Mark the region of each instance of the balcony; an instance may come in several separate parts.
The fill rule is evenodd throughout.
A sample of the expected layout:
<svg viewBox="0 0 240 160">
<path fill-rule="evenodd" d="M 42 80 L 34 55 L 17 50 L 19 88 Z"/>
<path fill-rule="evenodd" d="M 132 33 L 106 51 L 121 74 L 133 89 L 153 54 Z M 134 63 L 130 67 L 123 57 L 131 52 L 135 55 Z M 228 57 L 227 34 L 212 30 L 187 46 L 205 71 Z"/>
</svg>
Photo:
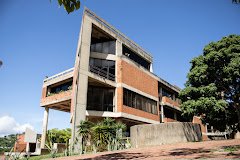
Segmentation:
<svg viewBox="0 0 240 160">
<path fill-rule="evenodd" d="M 163 95 L 161 102 L 163 105 L 167 105 L 174 108 L 178 110 L 180 110 L 180 107 L 179 109 L 180 105 L 180 101 L 178 99 L 175 101 L 168 97 L 164 96 Z"/>
<path fill-rule="evenodd" d="M 46 97 L 41 99 L 40 106 L 48 107 L 54 109 L 67 112 L 70 112 L 71 101 L 72 95 L 72 90 L 66 90 L 68 91 L 64 91 L 54 94 L 50 94 Z"/>
<path fill-rule="evenodd" d="M 40 102 L 40 106 L 42 107 L 46 107 L 57 110 L 68 112 L 70 112 L 71 101 L 72 95 L 72 90 L 73 72 L 73 68 L 67 70 L 47 78 L 43 80 L 42 96 Z"/>
<path fill-rule="evenodd" d="M 103 78 L 105 78 L 112 81 L 115 81 L 115 75 L 111 74 L 107 68 L 107 72 L 105 69 L 106 68 L 100 68 L 96 66 L 92 65 L 89 66 L 89 71 Z"/>
</svg>

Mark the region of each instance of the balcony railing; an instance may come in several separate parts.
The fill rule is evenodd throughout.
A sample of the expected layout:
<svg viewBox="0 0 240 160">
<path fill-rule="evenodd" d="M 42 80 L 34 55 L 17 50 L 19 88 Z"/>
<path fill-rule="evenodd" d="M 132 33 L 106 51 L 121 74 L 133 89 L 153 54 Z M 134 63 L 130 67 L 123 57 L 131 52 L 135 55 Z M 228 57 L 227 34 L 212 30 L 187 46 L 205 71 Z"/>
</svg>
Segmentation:
<svg viewBox="0 0 240 160">
<path fill-rule="evenodd" d="M 175 107 L 179 107 L 180 105 L 180 104 L 179 100 L 177 100 L 175 101 L 168 97 L 164 96 L 162 98 L 162 102 L 165 102 L 175 106 Z"/>
<path fill-rule="evenodd" d="M 69 73 L 73 72 L 74 68 L 70 68 L 70 69 L 64 71 L 52 76 L 45 79 L 44 78 L 44 83 L 54 79 L 60 77 Z"/>
<path fill-rule="evenodd" d="M 107 79 L 113 81 L 115 81 L 115 75 L 112 74 L 98 67 L 91 65 L 89 67 L 90 72 L 91 72 L 99 76 Z"/>
</svg>

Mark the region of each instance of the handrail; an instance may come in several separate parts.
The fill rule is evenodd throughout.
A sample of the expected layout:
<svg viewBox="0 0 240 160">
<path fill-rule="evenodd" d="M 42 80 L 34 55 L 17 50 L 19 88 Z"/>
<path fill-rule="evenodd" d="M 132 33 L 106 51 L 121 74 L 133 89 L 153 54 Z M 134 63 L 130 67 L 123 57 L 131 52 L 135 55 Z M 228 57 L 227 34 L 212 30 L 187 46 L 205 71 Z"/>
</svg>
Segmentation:
<svg viewBox="0 0 240 160">
<path fill-rule="evenodd" d="M 70 69 L 64 71 L 52 76 L 45 79 L 44 78 L 44 83 L 59 77 L 69 73 L 72 72 L 73 72 L 74 68 L 70 68 Z"/>
<path fill-rule="evenodd" d="M 112 81 L 115 81 L 115 75 L 112 74 L 98 67 L 91 65 L 89 67 L 89 71 L 91 71 L 91 72 L 96 74 L 101 77 L 106 78 Z"/>
</svg>

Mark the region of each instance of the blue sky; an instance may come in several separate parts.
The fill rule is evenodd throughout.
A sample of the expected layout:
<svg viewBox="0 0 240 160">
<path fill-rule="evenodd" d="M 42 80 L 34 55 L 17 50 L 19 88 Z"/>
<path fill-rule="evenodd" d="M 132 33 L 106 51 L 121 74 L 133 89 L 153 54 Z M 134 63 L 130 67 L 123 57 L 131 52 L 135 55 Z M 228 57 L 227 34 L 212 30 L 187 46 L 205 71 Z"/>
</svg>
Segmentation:
<svg viewBox="0 0 240 160">
<path fill-rule="evenodd" d="M 83 7 L 86 6 L 152 54 L 154 58 L 154 73 L 171 83 L 183 88 L 186 80 L 186 76 L 190 66 L 189 61 L 194 57 L 200 55 L 205 45 L 212 41 L 220 40 L 224 36 L 231 34 L 240 34 L 240 5 L 232 4 L 230 0 L 203 0 L 199 1 L 185 0 L 99 0 L 82 0 L 81 9 L 68 15 L 63 8 L 59 8 L 55 0 L 50 1 L 28 0 L 1 0 L 0 5 L 0 59 L 4 62 L 0 70 L 0 136 L 4 129 L 6 133 L 14 132 L 11 128 L 20 128 L 25 125 L 33 126 L 39 133 L 41 132 L 43 113 L 43 108 L 39 107 L 41 93 L 42 81 L 45 76 L 49 76 L 73 67 L 78 38 L 82 17 Z M 50 110 L 49 121 L 49 128 L 63 128 L 70 127 L 69 121 L 70 117 L 69 113 L 64 113 Z M 11 121 L 11 125 L 7 123 Z"/>
</svg>

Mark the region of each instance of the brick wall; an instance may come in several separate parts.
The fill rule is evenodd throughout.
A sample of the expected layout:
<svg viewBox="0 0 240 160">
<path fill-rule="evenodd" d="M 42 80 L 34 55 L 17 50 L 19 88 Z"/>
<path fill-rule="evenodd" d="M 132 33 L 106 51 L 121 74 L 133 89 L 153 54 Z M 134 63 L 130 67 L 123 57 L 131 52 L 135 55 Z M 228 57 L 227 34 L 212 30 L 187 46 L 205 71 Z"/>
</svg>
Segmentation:
<svg viewBox="0 0 240 160">
<path fill-rule="evenodd" d="M 163 122 L 164 120 L 164 123 L 171 122 L 177 122 L 179 121 L 169 118 L 164 118 Z"/>
<path fill-rule="evenodd" d="M 52 95 L 41 99 L 41 104 L 47 103 L 51 103 L 50 102 L 59 100 L 70 97 L 71 99 L 72 91 L 70 90 L 62 92 L 61 92 L 57 94 Z"/>
<path fill-rule="evenodd" d="M 146 73 L 136 66 L 133 65 L 123 60 L 118 59 L 117 62 L 117 75 L 116 79 L 118 83 L 124 83 L 132 87 L 141 91 L 157 98 L 158 96 L 158 81 Z M 159 119 L 159 115 L 156 115 L 143 111 L 134 108 L 128 107 L 123 105 L 123 88 L 121 87 L 117 87 L 117 106 L 118 112 L 122 112 L 141 117 L 157 121 L 161 121 Z"/>
<path fill-rule="evenodd" d="M 47 87 L 43 87 L 45 88 L 42 88 L 42 98 L 41 96 L 42 99 L 46 97 L 47 93 Z"/>
<path fill-rule="evenodd" d="M 20 135 L 18 135 L 17 138 L 17 142 L 15 142 L 14 148 L 14 152 L 25 152 L 26 150 L 26 142 L 24 142 L 24 134 Z"/>
<path fill-rule="evenodd" d="M 117 73 L 117 82 L 119 82 L 124 83 L 141 91 L 150 95 L 155 96 L 153 97 L 158 97 L 158 81 L 143 71 L 138 67 L 131 64 L 123 60 L 117 60 L 117 64 L 118 68 Z"/>
<path fill-rule="evenodd" d="M 204 133 L 208 133 L 207 132 L 205 125 L 204 126 L 200 118 L 201 117 L 194 116 L 193 119 L 193 121 L 191 122 L 199 124 L 201 129 L 202 134 L 203 133 L 202 137 L 203 141 L 209 140 L 208 136 Z"/>
</svg>

